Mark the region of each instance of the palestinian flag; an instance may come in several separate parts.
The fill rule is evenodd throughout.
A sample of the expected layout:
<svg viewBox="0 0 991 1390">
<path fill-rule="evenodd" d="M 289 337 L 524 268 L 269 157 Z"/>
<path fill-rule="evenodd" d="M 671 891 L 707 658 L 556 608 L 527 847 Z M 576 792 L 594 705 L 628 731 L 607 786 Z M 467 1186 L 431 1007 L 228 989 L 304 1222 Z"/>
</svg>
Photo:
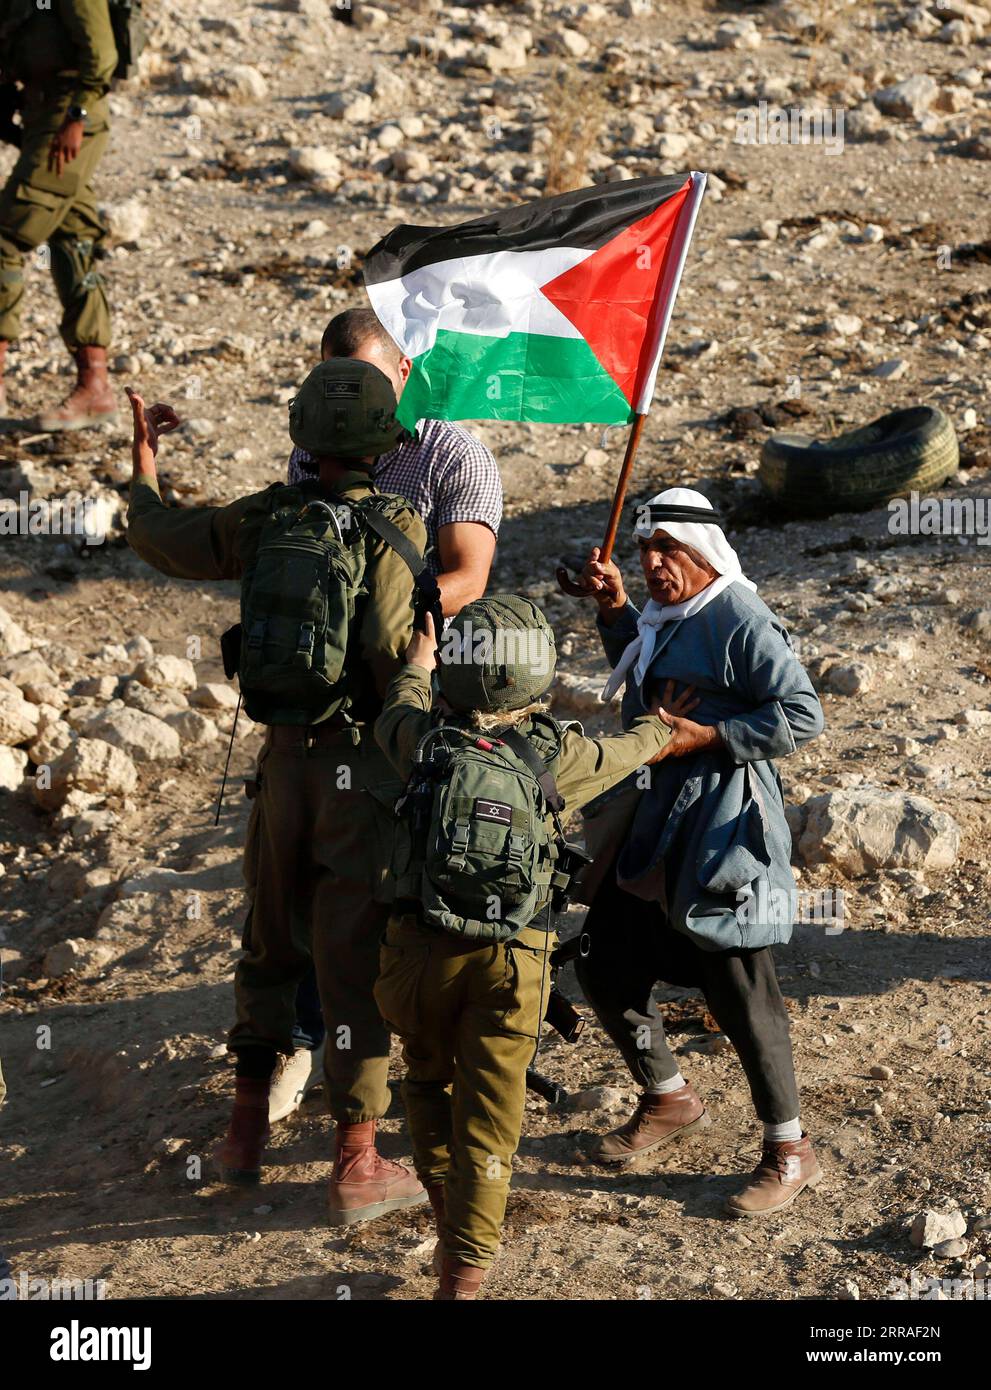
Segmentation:
<svg viewBox="0 0 991 1390">
<path fill-rule="evenodd" d="M 598 185 L 494 213 L 454 227 L 398 226 L 369 252 L 363 275 L 375 315 L 414 364 L 397 413 L 409 427 L 419 418 L 624 423 L 649 409 L 660 358 L 705 183 L 704 173 Z"/>
</svg>

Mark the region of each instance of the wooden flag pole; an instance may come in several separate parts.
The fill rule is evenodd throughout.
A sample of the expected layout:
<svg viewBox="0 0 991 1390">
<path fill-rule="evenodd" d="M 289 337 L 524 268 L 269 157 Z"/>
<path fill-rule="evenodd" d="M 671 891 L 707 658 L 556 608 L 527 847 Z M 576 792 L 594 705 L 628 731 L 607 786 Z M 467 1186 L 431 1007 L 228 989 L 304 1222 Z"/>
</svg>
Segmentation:
<svg viewBox="0 0 991 1390">
<path fill-rule="evenodd" d="M 610 561 L 617 534 L 629 481 L 646 419 L 646 413 L 638 413 L 635 418 L 628 439 L 625 455 L 618 479 L 607 526 L 599 557 L 600 562 Z M 586 597 L 593 591 L 584 584 L 571 579 L 568 572 L 569 568 L 580 571 L 585 562 L 585 557 L 565 556 L 555 572 L 559 585 L 564 592 L 576 597 Z"/>
</svg>

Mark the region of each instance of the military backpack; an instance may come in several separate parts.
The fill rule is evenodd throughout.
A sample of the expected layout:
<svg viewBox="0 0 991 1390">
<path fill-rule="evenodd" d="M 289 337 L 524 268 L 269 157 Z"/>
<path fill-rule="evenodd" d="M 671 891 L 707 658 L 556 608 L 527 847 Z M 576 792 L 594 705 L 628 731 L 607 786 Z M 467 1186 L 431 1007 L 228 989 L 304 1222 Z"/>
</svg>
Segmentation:
<svg viewBox="0 0 991 1390">
<path fill-rule="evenodd" d="M 560 753 L 563 730 L 553 718 L 540 714 L 530 718 L 527 735 L 515 728 L 488 735 L 459 724 L 440 724 L 425 734 L 414 754 L 414 772 L 396 808 L 399 818 L 394 864 L 397 903 L 415 902 L 420 920 L 454 934 L 480 940 L 507 941 L 534 920 L 546 906 L 561 909 L 576 851 L 565 842 L 559 816 L 564 807 L 551 770 Z"/>
<path fill-rule="evenodd" d="M 401 498 L 376 494 L 359 500 L 327 497 L 318 482 L 280 488 L 277 505 L 263 523 L 256 552 L 244 573 L 241 586 L 241 624 L 223 637 L 228 675 L 236 671 L 246 712 L 255 721 L 269 725 L 314 725 L 349 709 L 353 694 L 348 670 L 352 631 L 366 587 L 365 578 L 370 532 L 386 541 L 404 560 L 418 584 L 423 577 L 420 553 L 389 517 L 409 508 Z"/>
</svg>

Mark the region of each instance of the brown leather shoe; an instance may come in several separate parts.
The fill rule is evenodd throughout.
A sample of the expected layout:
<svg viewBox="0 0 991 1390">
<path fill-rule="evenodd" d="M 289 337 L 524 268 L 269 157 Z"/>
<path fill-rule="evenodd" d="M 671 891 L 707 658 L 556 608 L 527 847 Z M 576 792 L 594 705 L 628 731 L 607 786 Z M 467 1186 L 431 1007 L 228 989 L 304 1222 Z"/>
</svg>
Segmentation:
<svg viewBox="0 0 991 1390">
<path fill-rule="evenodd" d="M 259 1183 L 261 1174 L 261 1157 L 269 1136 L 268 1108 L 270 1081 L 243 1077 L 236 1079 L 235 1102 L 227 1135 L 214 1156 L 224 1179 L 230 1183 L 245 1184 Z"/>
<path fill-rule="evenodd" d="M 601 1138 L 595 1151 L 596 1160 L 605 1163 L 620 1163 L 656 1149 L 671 1139 L 711 1126 L 711 1120 L 701 1101 L 689 1084 L 675 1091 L 663 1094 L 643 1093 L 634 1114 L 624 1125 Z"/>
<path fill-rule="evenodd" d="M 748 1217 L 769 1215 L 788 1206 L 804 1188 L 816 1186 L 824 1176 L 817 1160 L 809 1137 L 804 1132 L 800 1141 L 764 1142 L 760 1161 L 745 1187 L 726 1201 L 724 1209 L 734 1217 Z"/>
<path fill-rule="evenodd" d="M 475 1300 L 486 1273 L 484 1269 L 445 1257 L 441 1263 L 439 1287 L 434 1295 L 434 1301 L 462 1301 Z"/>
<path fill-rule="evenodd" d="M 422 1203 L 427 1200 L 427 1192 L 412 1172 L 403 1165 L 385 1160 L 378 1155 L 375 1146 L 376 1121 L 357 1124 L 337 1124 L 335 1165 L 328 1192 L 329 1218 L 332 1224 L 350 1224 L 375 1218 L 393 1210 Z"/>
<path fill-rule="evenodd" d="M 116 401 L 108 379 L 106 348 L 89 346 L 78 348 L 74 354 L 77 370 L 77 383 L 74 389 L 60 406 L 49 412 L 37 415 L 34 426 L 38 431 L 46 432 L 78 430 L 116 419 L 117 412 Z"/>
</svg>

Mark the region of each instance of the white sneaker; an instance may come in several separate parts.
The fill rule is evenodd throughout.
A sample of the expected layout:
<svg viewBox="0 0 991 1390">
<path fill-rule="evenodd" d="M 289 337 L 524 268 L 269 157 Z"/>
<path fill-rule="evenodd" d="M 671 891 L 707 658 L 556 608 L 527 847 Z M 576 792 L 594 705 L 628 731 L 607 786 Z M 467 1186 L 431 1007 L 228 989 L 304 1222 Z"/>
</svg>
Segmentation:
<svg viewBox="0 0 991 1390">
<path fill-rule="evenodd" d="M 291 1057 L 280 1056 L 271 1081 L 269 1104 L 269 1122 L 273 1123 L 286 1117 L 298 1108 L 309 1091 L 322 1081 L 322 1046 L 312 1051 L 304 1048 L 297 1048 Z"/>
</svg>

